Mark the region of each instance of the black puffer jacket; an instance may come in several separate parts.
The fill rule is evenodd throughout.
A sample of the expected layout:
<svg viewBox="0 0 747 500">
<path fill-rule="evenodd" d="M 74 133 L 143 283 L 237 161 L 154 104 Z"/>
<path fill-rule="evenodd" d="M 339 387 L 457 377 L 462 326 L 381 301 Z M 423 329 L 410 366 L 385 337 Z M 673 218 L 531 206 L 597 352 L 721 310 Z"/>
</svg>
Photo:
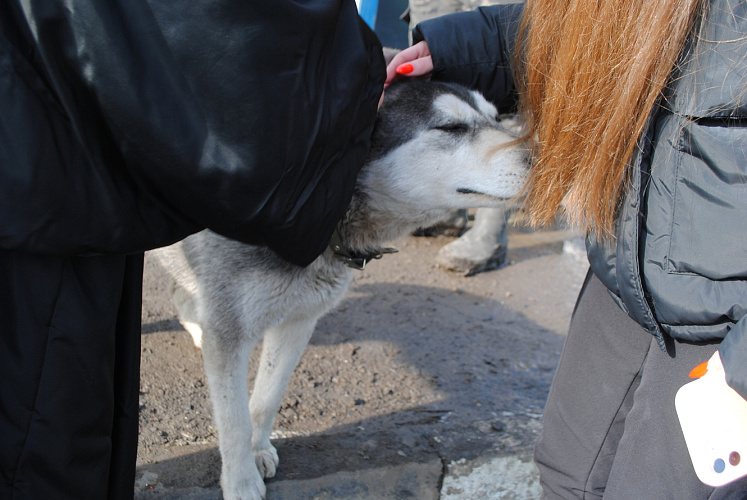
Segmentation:
<svg viewBox="0 0 747 500">
<path fill-rule="evenodd" d="M 588 244 L 591 269 L 605 284 L 622 308 L 665 346 L 667 336 L 689 341 L 723 340 L 719 349 L 730 385 L 747 399 L 747 192 L 747 4 L 740 0 L 712 0 L 702 21 L 702 31 L 685 50 L 678 75 L 650 119 L 650 125 L 631 164 L 633 184 L 622 203 L 614 249 L 592 240 Z M 493 100 L 503 103 L 513 86 L 509 69 L 520 5 L 501 5 L 422 22 L 417 28 L 413 40 L 427 39 L 435 66 L 433 77 L 472 85 L 488 93 Z"/>
<path fill-rule="evenodd" d="M 383 78 L 383 57 L 375 36 L 358 20 L 354 2 L 321 1 L 305 7 L 293 2 L 160 1 L 77 2 L 71 7 L 62 1 L 34 0 L 24 3 L 3 1 L 1 16 L 2 111 L 0 118 L 4 133 L 0 166 L 0 248 L 52 255 L 138 252 L 176 241 L 206 226 L 228 237 L 251 243 L 265 243 L 286 259 L 304 266 L 322 252 L 350 199 L 356 175 L 366 155 Z"/>
<path fill-rule="evenodd" d="M 0 3 L 0 381 L 0 498 L 62 499 L 132 498 L 138 421 L 140 295 L 143 251 L 173 242 L 206 227 L 245 242 L 267 244 L 287 260 L 304 266 L 323 251 L 352 194 L 356 176 L 366 156 L 385 73 L 380 44 L 358 17 L 354 0 L 301 3 L 290 0 L 117 1 L 8 0 Z"/>
</svg>

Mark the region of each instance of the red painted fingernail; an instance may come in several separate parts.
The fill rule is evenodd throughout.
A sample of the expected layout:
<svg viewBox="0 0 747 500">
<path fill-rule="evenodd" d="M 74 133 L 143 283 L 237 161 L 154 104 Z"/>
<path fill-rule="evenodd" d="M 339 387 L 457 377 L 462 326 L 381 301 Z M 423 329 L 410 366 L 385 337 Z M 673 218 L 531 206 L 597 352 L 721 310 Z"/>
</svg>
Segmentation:
<svg viewBox="0 0 747 500">
<path fill-rule="evenodd" d="M 708 363 L 707 361 L 698 365 L 694 368 L 693 368 L 689 374 L 690 379 L 691 378 L 699 378 L 704 376 L 707 372 Z"/>
<path fill-rule="evenodd" d="M 413 72 L 414 68 L 412 64 L 402 64 L 396 68 L 396 73 L 404 75 Z"/>
</svg>

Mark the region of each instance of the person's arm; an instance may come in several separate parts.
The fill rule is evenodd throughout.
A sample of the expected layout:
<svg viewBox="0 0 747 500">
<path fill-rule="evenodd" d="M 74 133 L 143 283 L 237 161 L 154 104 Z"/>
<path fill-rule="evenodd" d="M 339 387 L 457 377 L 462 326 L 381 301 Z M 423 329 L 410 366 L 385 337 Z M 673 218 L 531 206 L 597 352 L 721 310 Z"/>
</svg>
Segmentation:
<svg viewBox="0 0 747 500">
<path fill-rule="evenodd" d="M 174 8 L 171 2 L 135 0 L 116 2 L 77 1 L 73 9 L 60 0 L 9 2 L 3 9 L 3 35 L 16 23 L 17 61 L 29 56 L 29 71 L 16 65 L 14 79 L 34 82 L 24 88 L 26 103 L 13 103 L 15 116 L 23 118 L 26 104 L 35 110 L 25 123 L 45 125 L 42 155 L 27 136 L 34 127 L 17 127 L 18 140 L 0 155 L 24 161 L 0 167 L 0 181 L 28 174 L 0 204 L 2 219 L 18 217 L 27 223 L 0 227 L 0 247 L 39 253 L 125 253 L 159 246 L 204 227 L 245 242 L 266 244 L 292 263 L 307 264 L 325 249 L 337 221 L 349 203 L 358 170 L 365 160 L 384 77 L 383 55 L 377 39 L 359 18 L 353 0 L 316 2 L 302 6 L 292 1 L 201 1 Z M 40 205 L 35 216 L 23 213 L 31 203 Z"/>
<path fill-rule="evenodd" d="M 719 352 L 724 368 L 728 385 L 747 400 L 747 316 L 741 318 L 725 337 L 719 348 Z"/>
<path fill-rule="evenodd" d="M 480 91 L 503 112 L 513 111 L 516 103 L 513 58 L 522 4 L 502 4 L 477 9 L 473 11 L 450 14 L 421 22 L 413 29 L 413 46 L 404 55 L 394 59 L 388 68 L 387 82 L 393 81 L 398 68 L 412 63 L 412 70 L 398 73 L 405 76 L 420 76 L 428 74 L 432 79 L 459 83 Z"/>
</svg>

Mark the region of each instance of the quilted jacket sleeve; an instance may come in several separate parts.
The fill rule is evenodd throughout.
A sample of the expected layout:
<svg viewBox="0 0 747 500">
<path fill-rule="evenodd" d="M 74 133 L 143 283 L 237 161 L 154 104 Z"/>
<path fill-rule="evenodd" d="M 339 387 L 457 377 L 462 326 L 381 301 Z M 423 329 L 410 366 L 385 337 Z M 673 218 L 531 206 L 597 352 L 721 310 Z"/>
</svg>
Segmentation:
<svg viewBox="0 0 747 500">
<path fill-rule="evenodd" d="M 741 395 L 743 398 L 747 399 L 747 316 L 745 316 L 731 329 L 722 342 L 719 348 L 719 351 L 725 371 L 728 385 Z"/>
<path fill-rule="evenodd" d="M 477 9 L 469 12 L 461 12 L 427 20 L 417 25 L 413 32 L 413 42 L 427 40 L 434 64 L 433 79 L 455 82 L 480 91 L 504 113 L 514 111 L 516 106 L 516 99 L 513 70 L 514 50 L 522 4 L 502 4 Z"/>
<path fill-rule="evenodd" d="M 33 0 L 4 2 L 0 9 L 0 133 L 0 248 L 45 254 L 131 253 L 167 244 L 205 227 L 244 242 L 267 244 L 287 260 L 304 265 L 324 250 L 336 223 L 349 203 L 357 173 L 365 158 L 384 79 L 384 60 L 377 39 L 358 17 L 354 0 L 325 0 L 304 5 L 293 1 L 178 1 L 152 0 L 92 1 Z"/>
</svg>

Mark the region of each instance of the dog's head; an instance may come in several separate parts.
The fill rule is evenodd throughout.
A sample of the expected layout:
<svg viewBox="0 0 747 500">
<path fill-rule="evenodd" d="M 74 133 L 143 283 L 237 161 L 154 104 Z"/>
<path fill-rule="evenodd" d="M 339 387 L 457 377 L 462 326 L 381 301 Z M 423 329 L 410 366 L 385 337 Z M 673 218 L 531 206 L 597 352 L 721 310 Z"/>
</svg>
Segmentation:
<svg viewBox="0 0 747 500">
<path fill-rule="evenodd" d="M 375 126 L 369 159 L 361 177 L 368 190 L 375 190 L 377 194 L 422 209 L 478 208 L 502 206 L 521 192 L 527 177 L 529 152 L 526 144 L 520 141 L 520 131 L 515 120 L 500 119 L 496 108 L 478 93 L 457 85 L 425 81 L 412 81 L 389 86 Z"/>
</svg>

